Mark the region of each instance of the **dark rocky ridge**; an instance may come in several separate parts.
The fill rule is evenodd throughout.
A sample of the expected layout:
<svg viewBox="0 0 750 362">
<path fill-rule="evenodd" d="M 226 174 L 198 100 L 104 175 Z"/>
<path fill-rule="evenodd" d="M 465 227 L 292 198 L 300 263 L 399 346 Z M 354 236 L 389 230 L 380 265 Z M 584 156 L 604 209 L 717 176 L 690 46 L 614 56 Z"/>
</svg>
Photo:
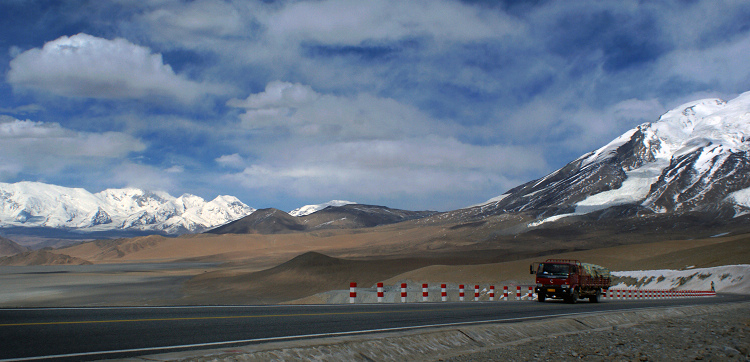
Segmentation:
<svg viewBox="0 0 750 362">
<path fill-rule="evenodd" d="M 0 236 L 0 256 L 7 256 L 14 255 L 29 251 L 29 249 L 9 239 Z"/>
<path fill-rule="evenodd" d="M 350 204 L 345 206 L 330 207 L 302 217 L 294 217 L 283 211 L 273 208 L 257 210 L 252 214 L 223 226 L 208 231 L 208 233 L 219 234 L 271 234 L 336 229 L 351 229 L 366 228 L 422 218 L 436 213 L 431 211 L 407 211 L 380 206 L 357 204 Z"/>
</svg>

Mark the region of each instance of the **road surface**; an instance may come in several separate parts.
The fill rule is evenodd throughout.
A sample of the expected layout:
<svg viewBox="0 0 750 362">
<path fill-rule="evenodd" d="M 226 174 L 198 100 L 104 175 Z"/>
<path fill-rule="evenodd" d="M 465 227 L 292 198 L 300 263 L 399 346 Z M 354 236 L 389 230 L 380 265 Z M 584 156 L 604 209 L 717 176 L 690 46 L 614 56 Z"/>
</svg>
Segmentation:
<svg viewBox="0 0 750 362">
<path fill-rule="evenodd" d="M 208 306 L 186 307 L 38 308 L 0 309 L 0 361 L 45 359 L 68 360 L 90 360 L 128 357 L 172 351 L 218 347 L 353 333 L 369 333 L 377 331 L 468 323 L 496 322 L 540 319 L 579 313 L 630 310 L 637 308 L 725 303 L 750 300 L 750 296 L 720 295 L 716 297 L 684 299 L 629 301 L 607 301 L 595 304 L 582 301 L 576 304 L 567 304 L 554 301 L 544 302 L 478 302 L 345 305 L 289 306 Z"/>
</svg>

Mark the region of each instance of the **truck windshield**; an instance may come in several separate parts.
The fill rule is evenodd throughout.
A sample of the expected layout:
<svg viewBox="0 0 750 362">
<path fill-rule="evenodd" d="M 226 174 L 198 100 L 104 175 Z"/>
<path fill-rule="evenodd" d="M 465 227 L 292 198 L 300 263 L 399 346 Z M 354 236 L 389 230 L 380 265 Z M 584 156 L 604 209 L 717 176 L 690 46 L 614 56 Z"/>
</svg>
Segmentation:
<svg viewBox="0 0 750 362">
<path fill-rule="evenodd" d="M 540 276 L 568 276 L 569 272 L 569 264 L 541 264 L 537 274 Z"/>
</svg>

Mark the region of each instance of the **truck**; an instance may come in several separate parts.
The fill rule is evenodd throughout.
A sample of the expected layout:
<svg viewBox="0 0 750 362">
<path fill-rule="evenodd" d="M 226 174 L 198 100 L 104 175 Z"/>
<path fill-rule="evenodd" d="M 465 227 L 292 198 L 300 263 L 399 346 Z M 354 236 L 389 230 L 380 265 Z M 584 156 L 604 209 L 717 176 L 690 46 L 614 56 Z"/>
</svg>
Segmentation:
<svg viewBox="0 0 750 362">
<path fill-rule="evenodd" d="M 535 290 L 539 302 L 543 302 L 547 299 L 562 299 L 567 303 L 576 303 L 579 299 L 588 298 L 591 303 L 599 303 L 601 295 L 611 286 L 611 276 L 609 270 L 601 266 L 582 262 L 578 260 L 564 259 L 548 259 L 541 263 L 535 263 L 530 266 L 530 274 L 536 274 L 536 285 Z"/>
</svg>

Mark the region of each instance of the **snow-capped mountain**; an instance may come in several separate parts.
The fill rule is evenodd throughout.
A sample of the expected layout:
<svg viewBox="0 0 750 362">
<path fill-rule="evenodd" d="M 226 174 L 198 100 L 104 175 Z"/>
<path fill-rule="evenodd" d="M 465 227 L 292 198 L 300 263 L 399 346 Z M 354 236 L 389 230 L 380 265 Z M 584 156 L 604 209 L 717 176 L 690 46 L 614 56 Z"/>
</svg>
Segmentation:
<svg viewBox="0 0 750 362">
<path fill-rule="evenodd" d="M 679 213 L 692 211 L 715 212 L 722 210 L 733 210 L 734 216 L 750 212 L 750 91 L 728 102 L 717 99 L 706 99 L 685 104 L 662 115 L 656 122 L 643 124 L 625 133 L 605 146 L 584 155 L 560 169 L 540 179 L 523 184 L 479 206 L 482 213 L 517 212 L 526 211 L 542 217 L 584 214 L 617 206 L 627 205 L 627 212 Z"/>
<path fill-rule="evenodd" d="M 152 192 L 134 188 L 118 189 L 110 189 L 94 194 L 80 188 L 70 188 L 36 182 L 20 182 L 11 184 L 0 182 L 0 227 L 35 227 L 79 230 L 84 231 L 131 230 L 154 231 L 169 234 L 176 234 L 190 232 L 198 232 L 230 222 L 251 214 L 255 209 L 249 207 L 233 196 L 219 196 L 208 202 L 198 196 L 186 194 L 176 198 L 164 192 Z"/>
<path fill-rule="evenodd" d="M 288 213 L 292 216 L 299 217 L 308 215 L 326 208 L 330 206 L 337 207 L 346 205 L 351 204 L 357 204 L 354 202 L 342 200 L 332 200 L 325 203 L 314 205 L 305 205 Z"/>
</svg>

